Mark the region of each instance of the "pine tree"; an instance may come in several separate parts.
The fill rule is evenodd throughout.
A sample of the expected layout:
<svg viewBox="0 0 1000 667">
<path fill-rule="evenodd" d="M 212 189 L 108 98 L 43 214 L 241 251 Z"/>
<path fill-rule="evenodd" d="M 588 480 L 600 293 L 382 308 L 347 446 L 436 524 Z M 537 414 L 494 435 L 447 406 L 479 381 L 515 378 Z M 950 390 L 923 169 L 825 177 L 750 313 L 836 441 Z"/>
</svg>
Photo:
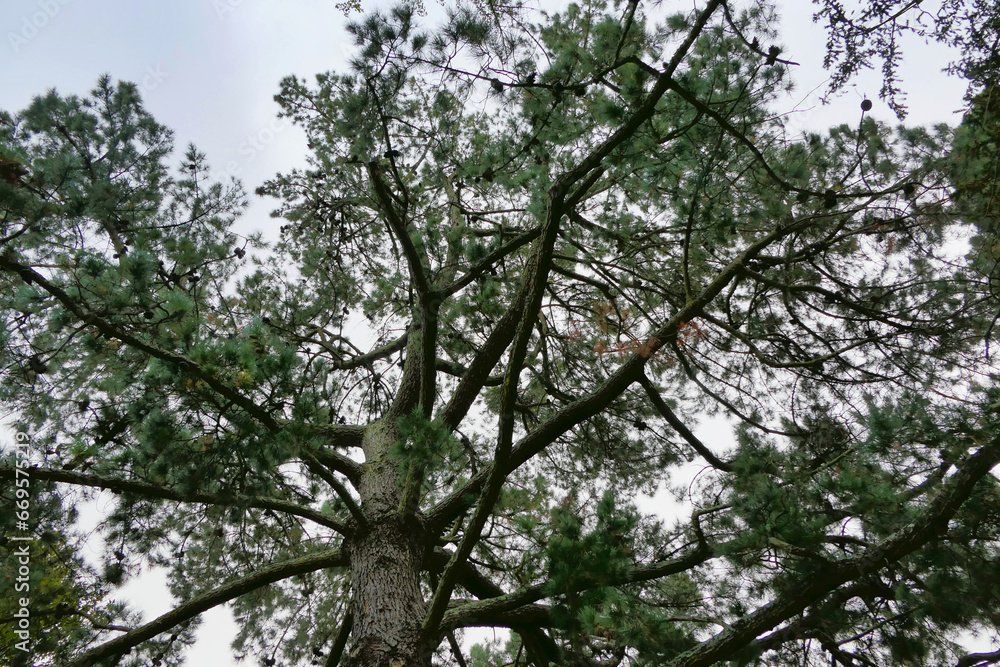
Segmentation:
<svg viewBox="0 0 1000 667">
<path fill-rule="evenodd" d="M 133 85 L 103 79 L 87 98 L 46 94 L 20 114 L 0 116 L 0 276 L 4 308 L 2 401 L 32 448 L 31 491 L 39 527 L 64 550 L 76 540 L 64 509 L 75 486 L 113 493 L 103 574 L 97 579 L 68 555 L 57 602 L 74 620 L 34 647 L 38 664 L 179 664 L 199 613 L 229 602 L 241 627 L 235 650 L 262 665 L 913 665 L 994 663 L 1000 654 L 965 655 L 957 634 L 1000 624 L 1000 488 L 991 470 L 1000 462 L 1000 390 L 989 345 L 997 303 L 980 256 L 989 208 L 969 183 L 984 180 L 968 129 L 891 127 L 870 117 L 871 102 L 828 133 L 790 136 L 772 107 L 789 82 L 790 55 L 774 44 L 772 9 L 710 0 L 692 12 L 648 16 L 637 4 L 576 3 L 535 25 L 510 9 L 456 9 L 442 27 L 422 29 L 410 5 L 368 16 L 350 28 L 360 50 L 348 73 L 284 79 L 276 100 L 309 137 L 308 168 L 277 176 L 257 192 L 277 199 L 281 239 L 271 247 L 230 230 L 247 199 L 237 183 L 216 183 L 195 147 L 172 169 L 170 132 L 146 113 Z M 145 564 L 167 565 L 177 608 L 145 624 L 106 602 L 108 592 Z M 830 42 L 893 30 L 907 3 L 879 3 L 880 13 L 836 20 Z M 640 511 L 636 496 L 680 485 L 683 517 Z M 698 438 L 693 425 L 705 416 L 736 422 L 732 447 Z M 510 641 L 462 650 L 463 628 L 509 628 Z M 692 481 L 683 475 L 687 461 L 703 468 Z M 17 467 L 7 460 L 0 475 L 14 481 Z"/>
</svg>

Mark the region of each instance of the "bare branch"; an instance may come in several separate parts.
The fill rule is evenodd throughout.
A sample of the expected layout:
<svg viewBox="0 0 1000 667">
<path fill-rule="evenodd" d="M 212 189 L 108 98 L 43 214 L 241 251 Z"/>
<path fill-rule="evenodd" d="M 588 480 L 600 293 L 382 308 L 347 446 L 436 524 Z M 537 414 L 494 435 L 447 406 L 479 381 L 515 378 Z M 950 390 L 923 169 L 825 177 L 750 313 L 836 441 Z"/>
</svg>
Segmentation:
<svg viewBox="0 0 1000 667">
<path fill-rule="evenodd" d="M 127 492 L 144 498 L 169 500 L 184 503 L 192 503 L 225 506 L 241 506 L 259 508 L 300 517 L 330 528 L 345 536 L 354 533 L 349 527 L 334 518 L 284 500 L 254 496 L 239 496 L 198 493 L 183 493 L 166 488 L 144 483 L 126 480 L 105 478 L 100 476 L 55 469 L 33 468 L 30 474 L 35 478 L 81 486 L 106 489 L 116 493 Z M 0 479 L 11 480 L 16 477 L 16 469 L 12 467 L 0 467 Z"/>
<path fill-rule="evenodd" d="M 663 399 L 646 375 L 642 374 L 639 379 L 640 384 L 642 385 L 654 406 L 664 419 L 712 466 L 725 472 L 732 472 L 732 465 L 718 458 L 677 417 Z"/>
<path fill-rule="evenodd" d="M 182 604 L 152 621 L 83 654 L 72 663 L 73 667 L 95 667 L 107 658 L 126 655 L 136 646 L 208 610 L 252 591 L 293 576 L 333 567 L 342 567 L 348 564 L 346 556 L 338 549 L 277 563 L 246 577 L 239 579 Z"/>
</svg>

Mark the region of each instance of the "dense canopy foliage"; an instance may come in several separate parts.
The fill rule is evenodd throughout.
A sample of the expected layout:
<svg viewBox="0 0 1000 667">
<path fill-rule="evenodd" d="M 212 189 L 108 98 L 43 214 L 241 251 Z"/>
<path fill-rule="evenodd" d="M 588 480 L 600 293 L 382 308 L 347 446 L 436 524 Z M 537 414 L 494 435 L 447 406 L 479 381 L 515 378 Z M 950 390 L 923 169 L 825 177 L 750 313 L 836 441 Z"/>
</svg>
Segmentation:
<svg viewBox="0 0 1000 667">
<path fill-rule="evenodd" d="M 1000 625 L 1000 488 L 992 471 L 1000 460 L 996 350 L 998 226 L 995 8 L 951 0 L 933 17 L 913 2 L 873 2 L 857 14 L 833 0 L 821 3 L 836 89 L 877 56 L 886 62 L 883 97 L 901 111 L 896 37 L 911 29 L 964 47 L 954 71 L 970 80 L 969 111 L 961 127 L 897 127 L 874 119 L 870 99 L 838 128 L 795 136 L 777 111 L 795 66 L 776 44 L 774 9 L 761 2 L 706 1 L 697 5 L 583 2 L 543 15 L 489 3 L 453 11 L 440 27 L 421 26 L 411 5 L 368 16 L 350 28 L 359 48 L 349 72 L 284 79 L 276 100 L 309 137 L 308 168 L 277 176 L 256 193 L 277 198 L 281 240 L 271 246 L 230 229 L 248 200 L 238 183 L 219 183 L 194 147 L 172 167 L 171 134 L 145 111 L 134 85 L 103 79 L 88 97 L 45 94 L 20 114 L 0 114 L 0 282 L 3 404 L 28 447 L 30 479 L 34 665 L 179 665 L 200 612 L 229 602 L 241 628 L 234 650 L 261 665 L 961 665 L 1000 663 L 1000 654 L 965 654 L 958 633 Z M 177 609 L 143 625 L 113 589 L 149 563 L 168 567 Z M 103 570 L 81 560 L 71 508 L 99 491 L 114 498 L 104 528 Z M 14 601 L 1 608 L 4 664 L 33 664 L 15 645 Z M 510 640 L 469 648 L 461 634 L 468 627 L 509 628 Z M 733 425 L 730 442 L 698 437 L 697 422 Z M 9 451 L 0 468 L 12 504 L 19 457 Z M 674 493 L 680 516 L 638 498 Z M 0 570 L 0 584 L 12 590 L 17 567 L 9 557 Z M 5 535 L 24 533 L 5 513 Z"/>
</svg>

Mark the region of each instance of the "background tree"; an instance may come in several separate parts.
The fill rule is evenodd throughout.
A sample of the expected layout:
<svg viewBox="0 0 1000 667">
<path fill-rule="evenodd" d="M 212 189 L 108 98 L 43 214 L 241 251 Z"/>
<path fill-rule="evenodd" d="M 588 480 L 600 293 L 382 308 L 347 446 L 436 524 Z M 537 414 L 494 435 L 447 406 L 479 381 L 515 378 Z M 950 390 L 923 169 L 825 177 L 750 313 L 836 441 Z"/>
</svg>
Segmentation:
<svg viewBox="0 0 1000 667">
<path fill-rule="evenodd" d="M 87 99 L 47 94 L 18 116 L 5 115 L 0 172 L 5 313 L 3 399 L 37 447 L 33 480 L 107 489 L 118 496 L 109 526 L 106 584 L 118 584 L 140 562 L 168 565 L 178 608 L 126 633 L 90 626 L 106 643 L 78 645 L 77 664 L 148 664 L 147 641 L 160 639 L 156 660 L 177 663 L 185 625 L 211 607 L 231 601 L 242 629 L 236 646 L 265 665 L 588 664 L 988 664 L 1000 654 L 966 655 L 954 640 L 960 630 L 996 626 L 999 436 L 995 371 L 986 346 L 996 305 L 987 277 L 960 244 L 976 234 L 951 182 L 961 158 L 949 127 L 892 129 L 865 113 L 823 135 L 789 136 L 770 107 L 788 81 L 788 63 L 771 33 L 772 9 L 710 1 L 693 12 L 647 17 L 638 5 L 573 4 L 536 27 L 520 15 L 455 10 L 445 25 L 423 33 L 406 5 L 351 27 L 360 49 L 350 73 L 286 78 L 276 99 L 309 136 L 310 168 L 277 177 L 260 191 L 280 199 L 281 240 L 267 253 L 227 230 L 245 201 L 237 185 L 212 184 L 202 155 L 189 148 L 176 174 L 167 165 L 171 134 L 145 113 L 132 86 L 103 80 Z M 706 469 L 678 493 L 691 507 L 684 520 L 642 514 L 635 495 L 677 481 L 682 463 L 693 459 Z M 702 441 L 691 429 L 698 415 L 725 416 L 737 422 L 735 447 Z M 460 631 L 475 625 L 511 628 L 511 642 L 462 654 Z M 897 30 L 903 2 L 886 15 L 850 19 L 872 34 Z"/>
<path fill-rule="evenodd" d="M 974 264 L 989 280 L 994 294 L 998 294 L 998 261 L 1000 257 L 1000 159 L 995 148 L 1000 137 L 1000 119 L 997 83 L 987 82 L 972 95 L 970 107 L 956 133 L 954 150 L 951 155 L 953 181 L 955 185 L 954 201 L 962 210 L 962 216 L 973 222 L 977 231 L 972 240 Z"/>
<path fill-rule="evenodd" d="M 0 601 L 0 660 L 4 665 L 29 666 L 35 663 L 31 655 L 17 648 L 24 640 L 14 632 L 24 611 L 19 600 L 29 599 L 30 631 L 37 642 L 27 641 L 38 661 L 67 664 L 81 647 L 101 642 L 106 631 L 125 632 L 141 622 L 141 617 L 121 603 L 110 599 L 114 583 L 121 580 L 125 553 L 115 548 L 105 571 L 99 574 L 84 561 L 80 554 L 87 540 L 71 528 L 77 517 L 75 509 L 66 509 L 76 499 L 55 491 L 53 482 L 36 482 L 32 490 L 30 534 L 18 527 L 13 510 L 4 514 L 2 527 L 5 556 L 0 573 L 0 585 L 7 592 Z M 192 633 L 182 626 L 174 636 L 167 635 L 140 648 L 149 663 L 165 652 L 168 641 L 189 645 Z M 15 485 L 5 485 L 3 496 L 4 507 L 16 507 Z M 21 571 L 22 559 L 18 558 L 26 549 L 28 554 L 26 574 Z M 4 464 L 16 465 L 16 461 L 5 459 Z"/>
</svg>

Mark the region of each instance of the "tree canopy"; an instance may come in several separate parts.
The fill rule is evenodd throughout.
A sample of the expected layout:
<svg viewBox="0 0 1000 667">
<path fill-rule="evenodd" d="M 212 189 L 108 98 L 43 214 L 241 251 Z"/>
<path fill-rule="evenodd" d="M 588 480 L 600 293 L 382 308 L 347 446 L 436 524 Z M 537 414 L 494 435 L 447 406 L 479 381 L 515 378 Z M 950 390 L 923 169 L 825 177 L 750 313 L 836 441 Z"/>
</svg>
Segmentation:
<svg viewBox="0 0 1000 667">
<path fill-rule="evenodd" d="M 1000 624 L 999 390 L 996 365 L 997 271 L 995 7 L 950 0 L 933 16 L 913 2 L 878 2 L 855 14 L 834 0 L 816 4 L 827 23 L 834 89 L 881 57 L 884 99 L 902 112 L 897 37 L 911 29 L 965 48 L 953 71 L 970 80 L 969 111 L 961 127 L 898 127 L 873 119 L 869 99 L 840 127 L 795 136 L 774 107 L 794 74 L 794 56 L 781 51 L 773 6 L 708 0 L 693 8 L 585 1 L 548 15 L 491 3 L 450 10 L 444 24 L 424 27 L 411 4 L 368 15 L 349 27 L 359 48 L 348 72 L 282 80 L 276 100 L 308 137 L 308 168 L 278 175 L 255 193 L 276 200 L 281 239 L 269 245 L 231 230 L 249 198 L 237 182 L 218 182 L 194 146 L 174 166 L 171 133 L 145 110 L 134 85 L 103 78 L 85 98 L 48 92 L 18 114 L 0 114 L 0 295 L 3 305 L 0 398 L 28 452 L 32 529 L 6 526 L 31 536 L 32 656 L 3 644 L 5 664 L 180 665 L 200 613 L 229 603 L 241 628 L 233 650 L 260 665 L 938 665 L 974 666 L 1000 662 L 1000 653 L 968 654 L 957 637 Z M 176 609 L 145 623 L 113 597 L 114 588 L 150 563 L 168 568 Z M 113 494 L 102 570 L 91 571 L 79 557 L 72 506 L 100 491 Z M 462 632 L 471 627 L 509 628 L 510 641 L 463 647 Z M 705 418 L 733 425 L 732 444 L 703 440 L 694 425 Z M 685 513 L 665 516 L 636 500 L 667 488 Z M 18 453 L 0 460 L 5 500 L 17 500 Z M 16 605 L 0 606 L 0 637 L 13 637 Z M 0 581 L 13 589 L 17 559 L 5 558 Z"/>
</svg>

